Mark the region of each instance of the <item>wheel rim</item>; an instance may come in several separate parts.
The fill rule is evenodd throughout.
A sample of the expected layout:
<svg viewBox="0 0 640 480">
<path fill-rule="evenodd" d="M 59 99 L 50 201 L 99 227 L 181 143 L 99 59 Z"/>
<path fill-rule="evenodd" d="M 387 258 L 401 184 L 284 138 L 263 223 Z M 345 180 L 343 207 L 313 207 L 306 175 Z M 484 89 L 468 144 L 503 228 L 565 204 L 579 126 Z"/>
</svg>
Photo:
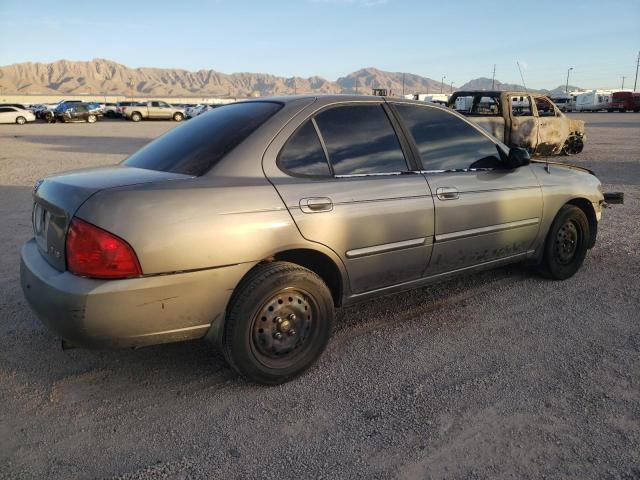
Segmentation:
<svg viewBox="0 0 640 480">
<path fill-rule="evenodd" d="M 581 232 L 577 224 L 571 220 L 567 220 L 558 231 L 555 241 L 554 251 L 557 262 L 563 265 L 567 265 L 571 263 L 575 257 L 581 241 Z"/>
<path fill-rule="evenodd" d="M 572 136 L 567 140 L 567 144 L 565 148 L 566 154 L 571 155 L 577 154 L 581 152 L 583 148 L 583 143 L 581 138 L 577 136 Z"/>
<path fill-rule="evenodd" d="M 316 300 L 306 291 L 295 288 L 284 288 L 268 298 L 257 311 L 252 321 L 251 334 L 251 347 L 254 354 L 260 363 L 271 368 L 282 368 L 292 364 L 309 349 L 317 335 L 317 326 L 319 315 L 319 309 Z"/>
</svg>

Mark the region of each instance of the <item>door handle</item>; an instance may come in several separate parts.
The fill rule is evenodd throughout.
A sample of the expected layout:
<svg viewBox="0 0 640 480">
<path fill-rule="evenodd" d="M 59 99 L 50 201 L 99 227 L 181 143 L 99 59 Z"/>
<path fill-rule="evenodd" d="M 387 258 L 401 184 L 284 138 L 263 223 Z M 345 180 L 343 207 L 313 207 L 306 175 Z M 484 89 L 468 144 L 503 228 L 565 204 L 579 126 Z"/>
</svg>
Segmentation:
<svg viewBox="0 0 640 480">
<path fill-rule="evenodd" d="M 457 189 L 453 187 L 438 187 L 436 191 L 437 198 L 441 200 L 454 200 L 459 198 L 459 193 Z"/>
<path fill-rule="evenodd" d="M 299 205 L 302 212 L 307 213 L 317 213 L 331 211 L 333 208 L 333 204 L 330 198 L 324 197 L 315 197 L 311 198 L 304 198 L 300 200 Z"/>
</svg>

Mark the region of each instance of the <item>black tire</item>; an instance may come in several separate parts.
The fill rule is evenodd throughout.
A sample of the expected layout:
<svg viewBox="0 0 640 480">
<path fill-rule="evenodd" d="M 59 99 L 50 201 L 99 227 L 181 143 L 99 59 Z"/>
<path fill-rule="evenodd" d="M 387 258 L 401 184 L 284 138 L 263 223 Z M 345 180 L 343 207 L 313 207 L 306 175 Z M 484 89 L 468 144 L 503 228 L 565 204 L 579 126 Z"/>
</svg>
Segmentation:
<svg viewBox="0 0 640 480">
<path fill-rule="evenodd" d="M 323 352 L 331 335 L 333 320 L 333 303 L 330 291 L 320 277 L 310 270 L 289 262 L 274 262 L 258 265 L 242 280 L 231 299 L 225 324 L 222 344 L 225 358 L 238 373 L 252 381 L 263 384 L 279 384 L 298 376 L 313 364 Z"/>
<path fill-rule="evenodd" d="M 16 121 L 16 123 L 20 125 L 24 125 L 26 122 L 26 118 L 22 116 L 18 116 L 15 121 Z"/>
<path fill-rule="evenodd" d="M 142 115 L 138 112 L 133 112 L 131 115 L 131 120 L 135 122 L 138 122 L 142 120 Z"/>
<path fill-rule="evenodd" d="M 173 116 L 173 120 L 177 122 L 182 122 L 180 121 L 184 120 L 184 116 L 182 113 L 178 112 L 176 112 Z"/>
<path fill-rule="evenodd" d="M 87 123 L 95 123 L 97 120 L 97 116 L 93 114 L 90 114 L 87 118 Z"/>
<path fill-rule="evenodd" d="M 562 207 L 556 216 L 547 235 L 542 262 L 540 266 L 541 273 L 548 278 L 559 280 L 567 279 L 574 275 L 582 265 L 589 245 L 590 233 L 588 220 L 584 212 L 578 206 L 566 204 Z"/>
</svg>

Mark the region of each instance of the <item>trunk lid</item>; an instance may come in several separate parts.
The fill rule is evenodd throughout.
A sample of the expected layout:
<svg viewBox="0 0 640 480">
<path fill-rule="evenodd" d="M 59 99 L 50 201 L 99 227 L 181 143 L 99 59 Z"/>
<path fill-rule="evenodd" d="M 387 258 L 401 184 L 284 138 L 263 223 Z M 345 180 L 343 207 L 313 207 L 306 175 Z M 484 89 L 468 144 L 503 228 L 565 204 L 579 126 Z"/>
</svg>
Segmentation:
<svg viewBox="0 0 640 480">
<path fill-rule="evenodd" d="M 33 196 L 32 225 L 36 242 L 44 258 L 55 268 L 61 271 L 66 269 L 65 244 L 66 233 L 71 219 L 80 206 L 90 197 L 101 190 L 130 185 L 190 178 L 188 175 L 164 172 L 124 166 L 115 166 L 86 169 L 75 171 L 65 174 L 47 177 L 36 184 Z"/>
</svg>

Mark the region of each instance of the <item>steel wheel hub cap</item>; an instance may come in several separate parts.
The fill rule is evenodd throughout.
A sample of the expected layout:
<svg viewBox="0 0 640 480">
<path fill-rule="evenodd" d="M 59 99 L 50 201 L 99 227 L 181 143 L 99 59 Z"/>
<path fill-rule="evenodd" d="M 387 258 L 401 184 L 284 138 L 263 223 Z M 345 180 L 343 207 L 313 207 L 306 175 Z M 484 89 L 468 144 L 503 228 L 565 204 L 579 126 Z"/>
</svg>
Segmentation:
<svg viewBox="0 0 640 480">
<path fill-rule="evenodd" d="M 556 237 L 554 250 L 559 263 L 566 265 L 572 261 L 576 253 L 578 241 L 578 231 L 575 224 L 571 221 L 567 221 L 559 230 Z"/>
<path fill-rule="evenodd" d="M 313 331 L 312 326 L 318 310 L 314 299 L 305 292 L 295 289 L 286 289 L 269 298 L 261 307 L 254 317 L 252 331 L 252 346 L 257 354 L 267 360 L 274 360 L 288 358 L 298 353 L 309 341 Z"/>
</svg>

